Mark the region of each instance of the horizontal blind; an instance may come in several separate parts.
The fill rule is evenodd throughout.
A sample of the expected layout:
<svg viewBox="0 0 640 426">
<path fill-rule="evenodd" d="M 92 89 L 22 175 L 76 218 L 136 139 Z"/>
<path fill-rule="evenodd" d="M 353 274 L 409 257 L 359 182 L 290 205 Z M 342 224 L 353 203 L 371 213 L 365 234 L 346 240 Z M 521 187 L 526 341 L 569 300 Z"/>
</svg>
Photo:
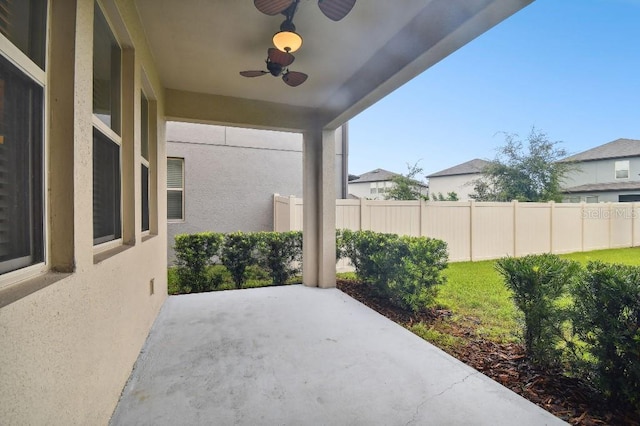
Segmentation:
<svg viewBox="0 0 640 426">
<path fill-rule="evenodd" d="M 183 159 L 173 159 L 171 158 L 167 160 L 167 188 L 183 188 Z"/>
<path fill-rule="evenodd" d="M 0 0 L 0 33 L 6 37 L 10 38 L 9 30 L 10 24 L 10 14 L 11 4 L 13 0 Z"/>
</svg>

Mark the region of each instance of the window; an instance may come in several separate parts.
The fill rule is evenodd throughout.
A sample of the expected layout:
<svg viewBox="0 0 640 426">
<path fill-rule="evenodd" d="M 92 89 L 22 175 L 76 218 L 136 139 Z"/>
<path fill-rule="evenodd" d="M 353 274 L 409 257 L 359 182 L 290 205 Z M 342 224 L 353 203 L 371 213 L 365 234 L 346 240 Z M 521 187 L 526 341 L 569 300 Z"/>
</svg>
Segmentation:
<svg viewBox="0 0 640 426">
<path fill-rule="evenodd" d="M 5 59 L 0 56 L 0 274 L 43 261 L 44 257 L 43 230 L 43 89 L 25 76 Z"/>
<path fill-rule="evenodd" d="M 563 202 L 568 203 L 580 203 L 581 201 L 581 197 L 579 196 L 569 196 L 564 199 Z"/>
<path fill-rule="evenodd" d="M 96 2 L 94 18 L 93 87 L 93 109 L 94 117 L 93 150 L 93 233 L 94 245 L 121 238 L 122 234 L 121 217 L 121 143 L 120 132 L 121 50 L 98 4 Z"/>
<path fill-rule="evenodd" d="M 121 84 L 120 80 L 121 74 L 121 50 L 100 8 L 96 2 L 94 15 L 93 88 L 93 112 L 96 117 L 116 133 L 120 135 L 120 112 Z"/>
<path fill-rule="evenodd" d="M 0 0 L 0 33 L 32 60 L 36 64 L 42 69 L 44 69 L 45 55 L 46 11 L 46 0 Z"/>
<path fill-rule="evenodd" d="M 598 203 L 598 196 L 586 196 L 586 203 Z"/>
<path fill-rule="evenodd" d="M 120 147 L 107 138 L 98 130 L 94 128 L 93 145 L 93 228 L 94 244 L 98 244 L 121 237 L 120 208 L 121 193 L 120 176 Z"/>
<path fill-rule="evenodd" d="M 629 162 L 630 161 L 627 160 L 623 161 L 616 161 L 615 164 L 615 178 L 618 179 L 628 179 L 629 177 Z"/>
<path fill-rule="evenodd" d="M 625 195 L 619 195 L 619 202 L 640 202 L 640 194 L 627 194 Z"/>
<path fill-rule="evenodd" d="M 141 93 L 141 216 L 141 231 L 149 231 L 149 102 L 144 93 Z"/>
<path fill-rule="evenodd" d="M 179 158 L 167 158 L 167 220 L 184 220 L 184 160 Z"/>
<path fill-rule="evenodd" d="M 0 0 L 0 46 L 11 43 L 27 56 L 21 56 L 0 50 L 0 275 L 5 273 L 44 262 L 44 131 L 44 87 L 46 79 L 44 72 L 46 33 L 46 0 Z M 24 69 L 37 70 L 28 76 Z"/>
</svg>

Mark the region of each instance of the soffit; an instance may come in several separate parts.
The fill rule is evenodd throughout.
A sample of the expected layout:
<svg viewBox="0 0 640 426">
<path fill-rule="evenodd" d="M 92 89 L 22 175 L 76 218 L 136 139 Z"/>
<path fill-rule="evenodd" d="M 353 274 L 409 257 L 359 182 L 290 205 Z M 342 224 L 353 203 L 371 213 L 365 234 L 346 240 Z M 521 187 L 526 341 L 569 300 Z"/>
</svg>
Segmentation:
<svg viewBox="0 0 640 426">
<path fill-rule="evenodd" d="M 404 0 L 400 2 L 385 0 L 359 0 L 349 15 L 339 22 L 333 22 L 322 14 L 315 0 L 301 0 L 294 22 L 304 39 L 303 47 L 293 55 L 297 58 L 289 69 L 308 73 L 309 79 L 302 85 L 292 89 L 280 79 L 267 75 L 248 79 L 239 75 L 242 70 L 265 69 L 266 50 L 272 46 L 271 38 L 285 18 L 281 15 L 267 16 L 258 11 L 251 0 L 136 0 L 137 9 L 163 84 L 166 89 L 249 101 L 270 109 L 274 104 L 314 111 L 323 126 L 337 126 L 500 21 L 533 0 Z"/>
</svg>

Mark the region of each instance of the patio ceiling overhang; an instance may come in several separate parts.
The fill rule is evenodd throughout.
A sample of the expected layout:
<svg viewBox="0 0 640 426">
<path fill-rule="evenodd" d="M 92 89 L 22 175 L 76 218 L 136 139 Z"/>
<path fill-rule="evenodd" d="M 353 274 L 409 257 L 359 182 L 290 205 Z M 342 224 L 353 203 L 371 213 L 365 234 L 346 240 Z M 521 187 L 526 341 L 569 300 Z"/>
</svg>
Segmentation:
<svg viewBox="0 0 640 426">
<path fill-rule="evenodd" d="M 243 78 L 238 71 L 264 69 L 267 49 L 273 45 L 271 39 L 284 19 L 283 15 L 267 16 L 258 11 L 251 0 L 135 0 L 142 24 L 152 51 L 165 92 L 165 114 L 168 119 L 290 131 L 313 129 L 335 129 L 371 105 L 492 27 L 532 2 L 532 0 L 359 0 L 349 15 L 339 22 L 334 22 L 323 16 L 314 0 L 301 0 L 294 22 L 305 41 L 290 69 L 307 73 L 310 77 L 303 85 L 293 88 L 268 75 L 257 78 Z"/>
</svg>

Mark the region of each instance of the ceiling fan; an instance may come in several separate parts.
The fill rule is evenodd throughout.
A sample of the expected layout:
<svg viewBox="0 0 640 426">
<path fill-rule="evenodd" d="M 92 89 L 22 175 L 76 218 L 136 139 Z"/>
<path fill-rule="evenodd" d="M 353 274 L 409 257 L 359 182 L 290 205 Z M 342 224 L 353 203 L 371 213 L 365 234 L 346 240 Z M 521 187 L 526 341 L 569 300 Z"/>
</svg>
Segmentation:
<svg viewBox="0 0 640 426">
<path fill-rule="evenodd" d="M 344 18 L 351 10 L 355 4 L 356 0 L 318 0 L 318 6 L 325 16 L 334 21 L 338 21 Z M 259 11 L 271 16 L 276 15 L 281 13 L 290 16 L 286 13 L 291 7 L 295 13 L 295 8 L 299 2 L 299 0 L 254 0 L 254 4 Z"/>
<path fill-rule="evenodd" d="M 240 74 L 245 77 L 258 77 L 269 73 L 275 77 L 282 76 L 283 81 L 288 85 L 292 87 L 296 87 L 307 81 L 308 75 L 304 73 L 295 71 L 289 71 L 288 67 L 295 59 L 293 55 L 287 52 L 283 52 L 275 48 L 269 48 L 267 60 L 266 59 L 267 70 L 257 70 L 241 71 Z"/>
</svg>

